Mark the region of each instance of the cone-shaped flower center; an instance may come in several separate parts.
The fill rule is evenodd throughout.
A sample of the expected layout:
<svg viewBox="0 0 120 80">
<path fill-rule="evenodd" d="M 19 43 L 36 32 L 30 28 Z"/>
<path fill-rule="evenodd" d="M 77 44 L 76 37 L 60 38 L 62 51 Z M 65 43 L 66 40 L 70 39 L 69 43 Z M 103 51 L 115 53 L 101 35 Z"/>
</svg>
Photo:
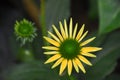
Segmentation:
<svg viewBox="0 0 120 80">
<path fill-rule="evenodd" d="M 19 32 L 27 36 L 29 36 L 32 32 L 32 27 L 30 25 L 26 24 L 21 24 L 18 30 L 19 30 Z"/>
<path fill-rule="evenodd" d="M 80 52 L 80 48 L 79 44 L 76 40 L 72 39 L 68 39 L 63 42 L 61 44 L 59 50 L 60 48 L 60 53 L 64 58 L 71 59 L 75 58 Z"/>
</svg>

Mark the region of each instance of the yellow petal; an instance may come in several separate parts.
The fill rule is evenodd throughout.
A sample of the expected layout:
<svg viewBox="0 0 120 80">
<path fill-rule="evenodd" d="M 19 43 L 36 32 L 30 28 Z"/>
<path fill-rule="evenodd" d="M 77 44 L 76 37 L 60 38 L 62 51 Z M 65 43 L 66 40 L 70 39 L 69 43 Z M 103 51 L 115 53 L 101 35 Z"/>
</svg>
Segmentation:
<svg viewBox="0 0 120 80">
<path fill-rule="evenodd" d="M 79 55 L 78 57 L 80 60 L 88 65 L 92 66 L 91 62 L 90 62 L 84 57 Z"/>
<path fill-rule="evenodd" d="M 63 41 L 63 38 L 56 27 L 54 26 L 56 25 L 52 25 L 54 30 L 61 41 Z"/>
<path fill-rule="evenodd" d="M 59 23 L 61 32 L 64 39 L 66 39 L 66 35 L 64 30 L 63 27 L 62 23 L 60 21 Z"/>
<path fill-rule="evenodd" d="M 97 37 L 92 37 L 94 38 L 91 38 L 81 43 L 80 46 L 83 46 L 89 43 L 95 39 Z"/>
<path fill-rule="evenodd" d="M 69 30 L 69 35 L 71 39 L 72 36 L 72 18 L 70 19 Z"/>
<path fill-rule="evenodd" d="M 72 61 L 70 59 L 68 62 L 68 75 L 71 75 L 72 71 Z"/>
<path fill-rule="evenodd" d="M 74 60 L 73 58 L 72 62 L 73 60 L 73 65 L 77 73 L 79 73 L 79 69 L 75 61 Z"/>
<path fill-rule="evenodd" d="M 64 59 L 61 64 L 60 69 L 59 75 L 61 75 L 65 69 L 67 65 L 67 59 Z"/>
<path fill-rule="evenodd" d="M 76 37 L 76 40 L 79 40 L 82 35 L 82 34 L 84 30 L 84 26 L 86 25 L 83 24 L 81 29 L 79 31 Z"/>
<path fill-rule="evenodd" d="M 80 50 L 85 53 L 98 51 L 102 49 L 103 48 L 93 47 L 84 47 Z"/>
<path fill-rule="evenodd" d="M 58 66 L 63 60 L 63 58 L 59 58 L 61 59 L 58 59 L 52 67 L 52 69 Z"/>
<path fill-rule="evenodd" d="M 45 64 L 50 63 L 60 58 L 62 56 L 59 54 L 57 54 L 53 56 L 48 59 L 45 63 Z"/>
<path fill-rule="evenodd" d="M 96 57 L 96 55 L 89 53 L 85 53 L 81 52 L 80 54 L 84 55 L 85 56 L 92 57 Z"/>
<path fill-rule="evenodd" d="M 76 23 L 73 34 L 73 40 L 75 38 L 77 30 L 78 24 L 79 23 Z"/>
<path fill-rule="evenodd" d="M 88 31 L 86 31 L 81 37 L 78 42 L 79 42 L 87 35 Z"/>
<path fill-rule="evenodd" d="M 59 48 L 51 46 L 46 46 L 41 48 L 44 48 L 42 49 L 53 50 L 59 50 Z"/>
<path fill-rule="evenodd" d="M 51 51 L 47 52 L 44 52 L 44 54 L 51 55 L 59 53 L 58 51 Z"/>
<path fill-rule="evenodd" d="M 64 24 L 66 37 L 68 38 L 68 33 L 67 24 L 66 20 L 64 20 Z"/>
<path fill-rule="evenodd" d="M 53 45 L 57 47 L 61 46 L 60 45 L 59 43 L 52 39 L 44 36 L 44 39 Z"/>
<path fill-rule="evenodd" d="M 60 39 L 59 41 L 58 37 L 55 36 L 55 35 L 48 31 L 49 35 L 53 37 L 52 38 L 56 40 L 56 41 L 60 43 Z"/>
<path fill-rule="evenodd" d="M 84 66 L 82 64 L 79 59 L 75 58 L 75 60 L 74 60 L 78 66 L 83 72 L 84 73 L 86 73 Z"/>
</svg>

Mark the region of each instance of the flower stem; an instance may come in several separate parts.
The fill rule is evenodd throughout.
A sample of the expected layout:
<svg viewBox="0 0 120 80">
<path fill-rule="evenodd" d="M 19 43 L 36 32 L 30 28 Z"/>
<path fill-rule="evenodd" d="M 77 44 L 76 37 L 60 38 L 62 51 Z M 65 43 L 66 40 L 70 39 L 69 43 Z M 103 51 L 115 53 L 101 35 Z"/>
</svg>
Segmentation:
<svg viewBox="0 0 120 80">
<path fill-rule="evenodd" d="M 40 17 L 40 23 L 41 21 L 40 25 L 41 24 L 42 35 L 45 36 L 47 31 L 46 28 L 45 15 L 45 0 L 39 0 L 41 1 L 40 6 L 40 14 L 41 12 Z"/>
</svg>

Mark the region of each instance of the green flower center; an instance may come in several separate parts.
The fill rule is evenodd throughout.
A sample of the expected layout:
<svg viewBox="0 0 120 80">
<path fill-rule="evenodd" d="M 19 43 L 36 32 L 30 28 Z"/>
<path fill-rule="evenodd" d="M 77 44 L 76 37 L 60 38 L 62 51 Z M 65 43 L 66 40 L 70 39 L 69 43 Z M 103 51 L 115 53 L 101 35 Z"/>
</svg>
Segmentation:
<svg viewBox="0 0 120 80">
<path fill-rule="evenodd" d="M 61 44 L 59 49 L 60 53 L 64 58 L 71 59 L 75 58 L 80 52 L 80 48 L 79 44 L 76 40 L 72 39 L 68 39 L 63 42 Z"/>
<path fill-rule="evenodd" d="M 19 32 L 24 36 L 30 36 L 32 33 L 33 29 L 30 25 L 26 24 L 20 24 L 19 28 L 18 29 Z"/>
</svg>

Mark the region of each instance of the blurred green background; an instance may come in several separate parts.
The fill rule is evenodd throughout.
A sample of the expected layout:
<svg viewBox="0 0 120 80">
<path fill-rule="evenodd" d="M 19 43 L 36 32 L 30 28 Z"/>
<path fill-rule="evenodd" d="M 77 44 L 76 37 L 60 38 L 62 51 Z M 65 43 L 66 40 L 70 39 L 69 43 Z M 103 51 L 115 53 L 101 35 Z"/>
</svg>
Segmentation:
<svg viewBox="0 0 120 80">
<path fill-rule="evenodd" d="M 0 5 L 0 80 L 120 80 L 120 0 L 1 0 Z M 69 21 L 70 16 L 71 17 L 73 18 L 74 25 L 77 21 L 79 24 L 79 28 L 83 24 L 87 25 L 84 29 L 89 30 L 89 34 L 87 38 L 90 37 L 94 36 L 98 37 L 89 45 L 98 46 L 99 46 L 103 48 L 103 50 L 97 53 L 96 52 L 97 58 L 91 60 L 93 64 L 93 67 L 85 66 L 87 73 L 85 74 L 81 73 L 77 74 L 73 71 L 73 75 L 71 77 L 65 76 L 59 76 L 58 73 L 58 69 L 52 70 L 50 69 L 50 65 L 45 65 L 43 64 L 46 59 L 47 59 L 45 55 L 43 55 L 43 51 L 41 47 L 41 46 L 45 45 L 43 40 L 42 35 L 46 35 L 48 30 L 52 31 L 51 26 L 53 24 L 55 24 L 58 28 L 58 22 L 63 20 L 66 19 Z M 35 25 L 37 29 L 37 33 L 38 35 L 34 40 L 32 43 L 27 43 L 22 47 L 20 46 L 20 42 L 16 41 L 16 37 L 14 33 L 14 25 L 17 19 L 18 20 L 23 20 L 21 19 L 25 18 L 30 21 L 32 21 Z"/>
</svg>

